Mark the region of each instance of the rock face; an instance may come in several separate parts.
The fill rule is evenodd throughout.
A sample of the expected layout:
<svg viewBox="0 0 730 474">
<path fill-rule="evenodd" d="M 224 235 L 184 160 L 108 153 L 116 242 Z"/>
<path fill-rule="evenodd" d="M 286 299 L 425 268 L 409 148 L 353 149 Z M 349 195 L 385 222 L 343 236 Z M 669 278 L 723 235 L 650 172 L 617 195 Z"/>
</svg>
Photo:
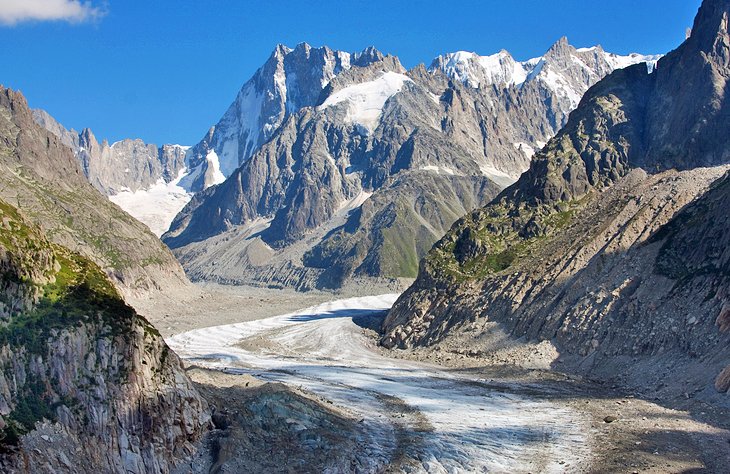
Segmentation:
<svg viewBox="0 0 730 474">
<path fill-rule="evenodd" d="M 11 203 L 37 224 L 41 225 L 49 239 L 89 258 L 100 265 L 124 294 L 141 293 L 187 284 L 187 280 L 181 268 L 171 253 L 148 229 L 112 203 L 89 184 L 71 149 L 57 136 L 36 124 L 23 95 L 8 89 L 0 88 L 0 197 Z"/>
<path fill-rule="evenodd" d="M 727 82 L 730 75 L 730 42 L 728 38 L 729 0 L 706 0 L 700 9 L 690 39 L 660 60 L 651 74 L 641 65 L 615 72 L 589 90 L 563 130 L 535 157 L 527 173 L 490 203 L 457 222 L 422 261 L 418 279 L 393 307 L 384 324 L 383 344 L 388 347 L 407 347 L 456 340 L 482 351 L 496 351 L 524 340 L 551 340 L 566 360 L 572 358 L 579 369 L 612 378 L 623 371 L 629 382 L 645 387 L 667 385 L 666 374 L 675 369 L 676 379 L 700 390 L 715 383 L 718 391 L 727 391 L 728 291 L 730 177 L 726 174 L 730 160 Z M 472 327 L 494 327 L 506 335 L 500 340 L 479 331 L 468 333 Z"/>
<path fill-rule="evenodd" d="M 554 135 L 587 88 L 617 66 L 656 58 L 639 56 L 620 59 L 597 48 L 577 51 L 562 38 L 545 56 L 522 64 L 521 74 L 507 53 L 499 53 L 504 63 L 463 53 L 438 58 L 429 70 L 422 66 L 406 72 L 397 58 L 369 49 L 357 55 L 299 45 L 294 51 L 279 46 L 265 66 L 247 83 L 223 119 L 192 152 L 202 164 L 205 156 L 209 165 L 196 174 L 195 189 L 206 187 L 209 174 L 226 181 L 200 192 L 175 219 L 163 240 L 173 248 L 193 278 L 227 282 L 294 286 L 298 288 L 338 287 L 351 278 L 415 277 L 418 260 L 458 217 L 487 202 L 527 169 L 534 149 Z"/>
<path fill-rule="evenodd" d="M 186 166 L 185 156 L 187 148 L 179 145 L 167 145 L 159 146 L 144 143 L 141 139 L 126 139 L 109 145 L 105 140 L 100 144 L 90 129 L 86 128 L 79 133 L 74 130 L 68 130 L 44 110 L 34 108 L 32 112 L 34 120 L 40 125 L 61 139 L 62 143 L 73 150 L 86 176 L 93 186 L 106 195 L 112 196 L 124 191 L 135 191 L 148 189 L 161 180 L 168 183 L 177 179 Z"/>
<path fill-rule="evenodd" d="M 202 141 L 192 148 L 189 167 L 191 171 L 184 183 L 191 191 L 198 192 L 214 184 L 218 184 L 230 175 L 268 140 L 274 135 L 289 114 L 295 113 L 302 108 L 316 105 L 322 90 L 336 75 L 354 65 L 364 66 L 380 58 L 380 54 L 374 50 L 367 50 L 359 54 L 334 51 L 326 47 L 313 48 L 303 42 L 294 49 L 281 45 L 277 46 L 268 60 L 240 90 L 235 100 L 217 124 L 211 128 Z"/>
<path fill-rule="evenodd" d="M 195 443 L 208 428 L 210 417 L 207 404 L 199 395 L 185 373 L 179 360 L 152 326 L 127 306 L 99 267 L 85 258 L 47 240 L 40 229 L 31 224 L 13 207 L 0 199 L 0 368 L 0 470 L 10 473 L 35 472 L 167 472 L 191 453 Z"/>
</svg>

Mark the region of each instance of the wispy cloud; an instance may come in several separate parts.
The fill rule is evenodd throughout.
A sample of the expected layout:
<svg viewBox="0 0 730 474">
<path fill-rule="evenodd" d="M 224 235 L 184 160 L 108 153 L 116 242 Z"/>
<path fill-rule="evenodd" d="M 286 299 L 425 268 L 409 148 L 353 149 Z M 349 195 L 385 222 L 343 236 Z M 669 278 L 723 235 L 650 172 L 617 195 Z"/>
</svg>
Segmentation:
<svg viewBox="0 0 730 474">
<path fill-rule="evenodd" d="M 105 10 L 89 1 L 71 0 L 0 0 L 0 24 L 9 25 L 14 25 L 21 22 L 32 21 L 65 21 L 73 23 L 92 21 L 99 18 L 105 14 Z"/>
</svg>

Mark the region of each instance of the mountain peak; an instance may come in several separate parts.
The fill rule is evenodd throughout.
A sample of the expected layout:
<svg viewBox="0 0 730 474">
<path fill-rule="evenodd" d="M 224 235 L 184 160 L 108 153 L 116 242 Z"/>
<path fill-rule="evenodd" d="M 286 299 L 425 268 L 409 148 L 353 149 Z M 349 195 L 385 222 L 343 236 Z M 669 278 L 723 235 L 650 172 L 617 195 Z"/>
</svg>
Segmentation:
<svg viewBox="0 0 730 474">
<path fill-rule="evenodd" d="M 730 41 L 728 38 L 728 25 L 730 13 L 730 0 L 705 0 L 700 7 L 697 15 L 695 19 L 691 34 L 687 41 L 691 48 L 707 53 L 721 60 L 724 65 L 730 64 Z"/>
<path fill-rule="evenodd" d="M 547 57 L 553 57 L 568 54 L 575 49 L 569 42 L 567 36 L 563 36 L 555 42 L 548 50 L 545 55 Z"/>
<path fill-rule="evenodd" d="M 82 141 L 86 143 L 96 143 L 97 141 L 91 129 L 87 127 L 87 128 L 82 129 L 82 130 L 80 134 Z"/>
<path fill-rule="evenodd" d="M 292 51 L 290 48 L 282 43 L 278 43 L 275 47 L 270 56 L 270 60 L 275 59 L 280 60 Z"/>
<path fill-rule="evenodd" d="M 300 42 L 295 46 L 294 50 L 299 50 L 308 51 L 312 49 L 312 46 L 306 42 Z M 326 48 L 326 47 L 327 46 L 323 47 Z"/>
<path fill-rule="evenodd" d="M 373 46 L 369 46 L 359 53 L 354 53 L 352 60 L 352 65 L 364 67 L 375 62 L 382 61 L 385 56 L 377 49 Z"/>
</svg>

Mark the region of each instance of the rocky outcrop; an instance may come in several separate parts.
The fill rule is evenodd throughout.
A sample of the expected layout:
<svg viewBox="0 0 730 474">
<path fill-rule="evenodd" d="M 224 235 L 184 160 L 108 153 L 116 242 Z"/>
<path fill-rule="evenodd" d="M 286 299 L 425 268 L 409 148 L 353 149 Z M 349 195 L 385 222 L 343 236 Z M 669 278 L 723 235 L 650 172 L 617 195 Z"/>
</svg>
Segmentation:
<svg viewBox="0 0 730 474">
<path fill-rule="evenodd" d="M 460 220 L 423 260 L 418 279 L 393 307 L 385 322 L 382 343 L 390 348 L 458 341 L 477 351 L 496 351 L 524 340 L 547 340 L 555 344 L 565 360 L 573 360 L 576 369 L 611 378 L 626 376 L 637 386 L 668 386 L 680 390 L 665 375 L 674 369 L 688 391 L 714 385 L 723 391 L 729 338 L 722 317 L 727 306 L 729 223 L 726 211 L 730 198 L 728 139 L 727 86 L 730 47 L 727 28 L 730 4 L 727 0 L 706 0 L 698 13 L 691 38 L 661 60 L 650 75 L 642 65 L 615 72 L 588 91 L 566 126 L 534 159 L 528 171 L 490 204 Z M 489 331 L 497 331 L 493 323 L 508 336 L 496 343 Z"/>
<path fill-rule="evenodd" d="M 534 148 L 553 136 L 586 89 L 619 64 L 599 48 L 576 50 L 563 38 L 517 82 L 511 77 L 477 84 L 462 79 L 442 57 L 428 70 L 422 66 L 406 72 L 397 59 L 371 49 L 353 57 L 301 45 L 292 51 L 278 48 L 269 61 L 243 89 L 236 102 L 195 153 L 217 159 L 227 181 L 199 193 L 175 219 L 164 238 L 192 274 L 221 281 L 257 282 L 285 259 L 310 281 L 315 274 L 315 287 L 338 287 L 352 277 L 415 277 L 418 260 L 459 216 L 485 203 L 527 169 Z M 243 119 L 256 84 L 269 84 L 271 75 L 279 79 L 270 95 L 276 114 L 264 113 L 277 125 L 252 142 L 244 131 L 257 129 Z M 229 253 L 241 256 L 262 245 L 272 250 L 271 258 L 255 265 L 241 264 L 243 258 L 227 259 L 229 265 L 210 255 L 221 252 L 221 234 L 225 233 Z M 316 79 L 289 84 L 290 69 L 297 60 L 317 69 Z M 306 95 L 307 100 L 292 100 L 292 92 L 319 86 L 319 93 Z M 265 218 L 267 226 L 251 238 L 249 229 Z M 483 75 L 492 74 L 491 64 L 475 63 Z M 224 163 L 241 165 L 228 177 Z M 221 158 L 228 150 L 239 150 L 234 158 Z M 202 268 L 210 260 L 218 262 L 215 268 Z M 312 286 L 309 281 L 304 285 L 294 279 L 293 287 Z M 205 246 L 204 241 L 215 238 L 216 245 Z"/>
<path fill-rule="evenodd" d="M 152 326 L 125 304 L 103 272 L 92 262 L 48 241 L 39 229 L 30 224 L 10 205 L 0 200 L 0 266 L 3 270 L 1 281 L 0 368 L 0 470 L 10 473 L 35 472 L 168 472 L 192 453 L 194 444 L 208 428 L 210 417 L 207 404 L 199 395 L 185 373 L 179 360 Z"/>
<path fill-rule="evenodd" d="M 89 258 L 99 264 L 125 294 L 142 293 L 186 284 L 187 280 L 181 268 L 171 253 L 147 228 L 112 203 L 89 184 L 71 149 L 64 145 L 62 139 L 36 124 L 22 94 L 0 87 L 0 197 L 11 203 L 37 224 L 42 226 L 49 239 Z"/>
</svg>

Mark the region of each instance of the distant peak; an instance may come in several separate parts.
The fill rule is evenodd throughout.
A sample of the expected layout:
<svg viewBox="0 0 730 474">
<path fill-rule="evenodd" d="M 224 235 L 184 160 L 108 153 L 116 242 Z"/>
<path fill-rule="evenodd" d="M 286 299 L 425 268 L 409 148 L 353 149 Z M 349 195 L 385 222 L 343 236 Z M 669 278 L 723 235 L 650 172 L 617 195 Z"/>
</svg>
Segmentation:
<svg viewBox="0 0 730 474">
<path fill-rule="evenodd" d="M 352 64 L 356 66 L 364 67 L 370 64 L 380 61 L 384 60 L 384 55 L 378 50 L 373 46 L 369 46 L 361 52 L 354 54 Z"/>
<path fill-rule="evenodd" d="M 566 36 L 563 36 L 553 44 L 549 49 L 546 54 L 546 56 L 563 54 L 573 48 L 570 44 Z"/>
<path fill-rule="evenodd" d="M 278 43 L 275 47 L 271 55 L 271 58 L 276 58 L 281 59 L 292 51 L 289 47 L 281 43 Z"/>
<path fill-rule="evenodd" d="M 303 51 L 307 52 L 311 50 L 313 48 L 306 42 L 300 42 L 295 46 L 294 51 Z"/>
<path fill-rule="evenodd" d="M 95 137 L 91 129 L 87 127 L 85 128 L 83 128 L 81 132 L 81 136 L 86 139 L 91 139 L 95 140 Z"/>
</svg>

